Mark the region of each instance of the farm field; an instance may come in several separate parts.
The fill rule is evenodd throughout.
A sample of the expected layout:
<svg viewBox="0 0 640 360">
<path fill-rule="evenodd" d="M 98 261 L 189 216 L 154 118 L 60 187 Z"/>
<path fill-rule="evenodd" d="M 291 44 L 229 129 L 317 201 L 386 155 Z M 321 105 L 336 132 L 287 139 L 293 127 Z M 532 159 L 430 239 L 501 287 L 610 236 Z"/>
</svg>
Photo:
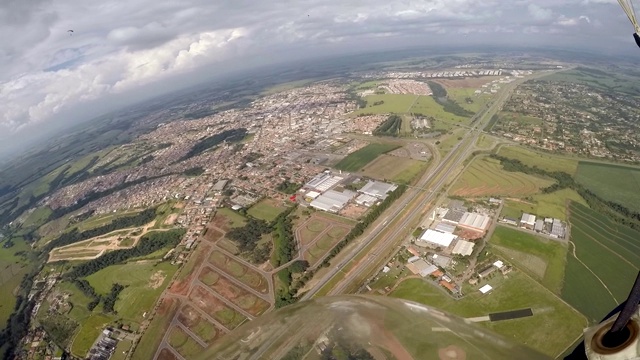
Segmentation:
<svg viewBox="0 0 640 360">
<path fill-rule="evenodd" d="M 524 164 L 530 166 L 537 166 L 538 168 L 553 172 L 554 171 L 560 171 L 575 175 L 578 165 L 578 161 L 561 157 L 537 152 L 517 146 L 502 146 L 497 154 L 508 158 L 520 160 Z"/>
<path fill-rule="evenodd" d="M 495 252 L 503 255 L 518 267 L 540 282 L 546 287 L 555 293 L 560 294 L 563 285 L 566 256 L 568 249 L 566 245 L 559 242 L 540 237 L 504 226 L 499 225 L 496 228 L 489 242 L 491 247 Z"/>
<path fill-rule="evenodd" d="M 366 146 L 348 155 L 335 165 L 335 168 L 350 172 L 355 172 L 360 171 L 366 165 L 375 159 L 380 155 L 395 149 L 399 147 L 399 145 L 391 144 L 371 143 Z"/>
<path fill-rule="evenodd" d="M 367 103 L 367 107 L 352 112 L 351 115 L 369 114 L 379 114 L 396 113 L 398 114 L 407 113 L 418 96 L 410 94 L 385 94 L 381 95 L 371 95 L 364 97 Z M 373 105 L 374 102 L 384 101 L 384 103 L 380 105 Z"/>
<path fill-rule="evenodd" d="M 226 277 L 208 266 L 202 269 L 198 279 L 212 290 L 247 312 L 252 315 L 257 316 L 265 312 L 270 306 L 267 302 L 252 294 L 246 290 L 236 285 Z"/>
<path fill-rule="evenodd" d="M 640 266 L 640 233 L 624 226 L 614 223 L 604 216 L 582 205 L 572 203 L 570 208 L 571 238 L 572 244 L 569 250 L 564 286 L 562 290 L 563 298 L 586 315 L 593 321 L 599 321 L 616 305 L 625 300 Z"/>
<path fill-rule="evenodd" d="M 196 357 L 201 354 L 204 349 L 201 345 L 192 338 L 185 332 L 180 327 L 174 326 L 171 330 L 168 340 L 169 345 L 175 349 L 180 355 L 187 359 L 192 359 Z"/>
<path fill-rule="evenodd" d="M 273 220 L 281 213 L 286 210 L 286 207 L 278 204 L 275 200 L 271 199 L 264 199 L 251 207 L 247 212 L 250 215 L 258 219 L 261 219 L 269 222 Z"/>
<path fill-rule="evenodd" d="M 640 168 L 636 168 L 611 164 L 606 164 L 580 161 L 576 173 L 576 181 L 606 200 L 615 202 L 635 211 L 640 211 L 640 193 L 639 189 L 640 179 Z"/>
<path fill-rule="evenodd" d="M 521 272 L 517 271 L 509 274 L 508 278 L 498 277 L 501 279 L 491 283 L 494 288 L 489 294 L 482 295 L 479 291 L 473 291 L 460 300 L 456 300 L 445 294 L 435 286 L 420 279 L 408 279 L 404 281 L 392 292 L 391 296 L 410 300 L 429 305 L 462 317 L 473 317 L 487 315 L 492 312 L 505 311 L 531 307 L 535 316 L 500 322 L 482 322 L 478 324 L 499 333 L 551 356 L 557 356 L 582 333 L 582 329 L 586 324 L 586 319 L 579 313 L 564 303 L 551 292 L 538 283 Z"/>
<path fill-rule="evenodd" d="M 146 261 L 144 262 L 131 262 L 126 264 L 110 266 L 91 275 L 86 278 L 98 294 L 106 294 L 110 291 L 112 284 L 117 283 L 125 286 L 115 304 L 114 308 L 119 318 L 138 323 L 144 322 L 143 313 L 148 312 L 153 308 L 159 296 L 166 287 L 178 268 L 168 262 L 160 262 Z"/>
<path fill-rule="evenodd" d="M 216 327 L 206 319 L 196 310 L 192 306 L 187 304 L 178 315 L 178 320 L 201 339 L 209 345 L 218 338 L 223 335 L 222 331 Z"/>
<path fill-rule="evenodd" d="M 470 165 L 452 187 L 451 191 L 452 195 L 467 197 L 494 196 L 524 196 L 537 193 L 540 189 L 552 185 L 553 181 L 522 173 L 504 171 L 498 160 L 485 157 L 476 157 Z"/>
<path fill-rule="evenodd" d="M 413 159 L 386 155 L 381 155 L 362 169 L 362 173 L 366 176 L 384 181 L 385 180 L 391 181 L 397 183 L 409 183 L 426 169 L 429 163 Z"/>
<path fill-rule="evenodd" d="M 208 290 L 201 286 L 196 286 L 189 295 L 190 301 L 207 314 L 217 321 L 223 326 L 230 330 L 234 329 L 247 320 L 244 316 L 228 306 L 212 294 Z"/>
<path fill-rule="evenodd" d="M 505 200 L 505 204 L 502 214 L 514 218 L 520 218 L 523 212 L 534 214 L 538 216 L 558 218 L 566 222 L 567 214 L 568 201 L 579 203 L 587 206 L 586 202 L 578 193 L 571 189 L 563 189 L 552 193 L 531 195 L 530 200 L 524 201 Z"/>
<path fill-rule="evenodd" d="M 439 122 L 443 121 L 455 124 L 463 124 L 468 125 L 470 122 L 470 118 L 459 116 L 445 111 L 442 105 L 438 104 L 432 96 L 419 96 L 417 100 L 409 110 L 410 113 L 414 114 L 418 114 L 435 117 Z"/>
<path fill-rule="evenodd" d="M 219 251 L 213 250 L 208 260 L 212 264 L 216 267 L 255 290 L 265 294 L 269 292 L 267 281 L 261 274 Z"/>
</svg>

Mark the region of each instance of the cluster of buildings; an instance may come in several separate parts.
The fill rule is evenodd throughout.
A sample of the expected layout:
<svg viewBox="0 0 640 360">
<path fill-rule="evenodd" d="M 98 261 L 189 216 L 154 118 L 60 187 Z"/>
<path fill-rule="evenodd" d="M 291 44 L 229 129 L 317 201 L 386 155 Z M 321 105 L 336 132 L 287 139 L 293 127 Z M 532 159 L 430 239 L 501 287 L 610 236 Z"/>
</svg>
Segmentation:
<svg viewBox="0 0 640 360">
<path fill-rule="evenodd" d="M 384 90 L 385 93 L 392 94 L 402 94 L 425 95 L 425 96 L 432 95 L 432 91 L 427 83 L 413 80 L 405 80 L 391 79 L 391 80 L 383 82 L 378 85 L 376 89 L 369 89 L 362 92 L 361 96 L 365 96 L 375 94 L 379 90 Z"/>
<path fill-rule="evenodd" d="M 90 350 L 88 355 L 88 359 L 93 360 L 108 360 L 114 352 L 118 342 L 117 340 L 111 337 L 112 332 L 108 329 L 104 329 Z"/>
<path fill-rule="evenodd" d="M 462 78 L 467 77 L 490 76 L 501 76 L 505 72 L 501 69 L 477 69 L 475 70 L 462 70 L 440 71 L 427 72 L 423 71 L 405 71 L 401 72 L 395 71 L 380 71 L 370 72 L 363 75 L 364 78 L 378 78 L 401 79 L 426 78 Z"/>
<path fill-rule="evenodd" d="M 441 286 L 448 290 L 453 294 L 460 294 L 460 286 L 454 282 L 451 276 L 447 274 L 445 269 L 449 264 L 452 261 L 450 257 L 434 254 L 427 258 L 421 257 L 419 251 L 413 247 L 409 246 L 408 251 L 414 255 L 407 260 L 406 267 L 412 274 L 420 276 L 424 278 L 429 278 L 436 282 Z"/>
<path fill-rule="evenodd" d="M 534 215 L 524 212 L 519 220 L 507 217 L 503 217 L 501 221 L 503 223 L 544 234 L 554 238 L 564 239 L 566 236 L 566 223 L 556 218 L 538 218 Z"/>
</svg>

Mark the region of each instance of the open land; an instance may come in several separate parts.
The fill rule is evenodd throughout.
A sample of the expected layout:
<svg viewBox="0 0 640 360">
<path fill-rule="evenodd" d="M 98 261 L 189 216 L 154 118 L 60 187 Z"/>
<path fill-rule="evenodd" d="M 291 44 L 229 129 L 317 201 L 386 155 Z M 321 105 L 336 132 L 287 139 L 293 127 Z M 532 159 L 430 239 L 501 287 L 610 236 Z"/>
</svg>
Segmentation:
<svg viewBox="0 0 640 360">
<path fill-rule="evenodd" d="M 210 255 L 208 261 L 217 268 L 230 275 L 253 289 L 262 293 L 268 293 L 268 284 L 261 274 L 220 251 L 213 250 Z"/>
<path fill-rule="evenodd" d="M 286 210 L 286 207 L 278 203 L 272 199 L 264 199 L 251 207 L 247 212 L 250 215 L 258 219 L 264 220 L 268 222 L 272 221 L 282 212 Z"/>
<path fill-rule="evenodd" d="M 189 295 L 191 302 L 203 311 L 228 329 L 231 330 L 235 328 L 245 321 L 246 321 L 246 317 L 236 311 L 215 296 L 208 290 L 201 286 L 196 286 Z"/>
<path fill-rule="evenodd" d="M 206 343 L 210 345 L 218 338 L 224 334 L 224 332 L 217 328 L 203 316 L 194 308 L 192 306 L 187 304 L 182 309 L 178 316 L 178 321 L 188 328 L 190 330 L 197 336 Z"/>
<path fill-rule="evenodd" d="M 425 162 L 407 158 L 403 158 L 387 155 L 382 155 L 365 166 L 362 170 L 363 175 L 380 180 L 386 180 L 398 183 L 410 183 L 427 168 L 428 164 Z"/>
<path fill-rule="evenodd" d="M 395 149 L 399 145 L 390 144 L 372 143 L 350 154 L 335 165 L 335 168 L 346 171 L 361 171 L 364 167 L 366 165 L 375 159 L 380 155 Z"/>
<path fill-rule="evenodd" d="M 236 286 L 226 277 L 220 273 L 209 267 L 206 267 L 201 270 L 199 280 L 211 289 L 242 309 L 252 315 L 257 316 L 269 309 L 270 304 L 240 287 Z"/>
<path fill-rule="evenodd" d="M 566 221 L 567 217 L 567 208 L 570 201 L 582 204 L 586 206 L 586 202 L 575 190 L 569 189 L 564 189 L 546 194 L 536 194 L 528 196 L 527 200 L 506 199 L 503 209 L 502 215 L 518 219 L 521 217 L 522 213 L 536 214 L 537 216 L 557 218 Z"/>
<path fill-rule="evenodd" d="M 554 171 L 560 171 L 568 173 L 571 175 L 575 174 L 578 166 L 578 161 L 557 156 L 542 153 L 534 151 L 522 147 L 504 146 L 499 149 L 498 155 L 519 160 L 524 164 L 532 167 L 536 166 L 541 169 L 553 172 Z"/>
<path fill-rule="evenodd" d="M 634 211 L 640 211 L 640 191 L 638 191 L 640 182 L 640 169 L 621 165 L 588 162 L 584 161 L 580 161 L 576 173 L 576 181 L 586 187 L 597 195 L 606 200 L 615 202 L 624 206 Z"/>
</svg>

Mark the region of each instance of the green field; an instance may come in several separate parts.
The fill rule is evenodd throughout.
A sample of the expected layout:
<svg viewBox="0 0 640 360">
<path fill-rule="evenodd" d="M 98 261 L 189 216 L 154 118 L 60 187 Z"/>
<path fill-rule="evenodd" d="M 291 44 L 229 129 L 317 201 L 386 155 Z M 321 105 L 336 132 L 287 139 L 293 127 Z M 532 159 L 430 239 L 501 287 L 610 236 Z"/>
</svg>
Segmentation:
<svg viewBox="0 0 640 360">
<path fill-rule="evenodd" d="M 139 323 L 143 321 L 143 313 L 151 311 L 158 298 L 173 276 L 177 268 L 168 262 L 131 262 L 126 264 L 110 266 L 87 277 L 89 282 L 99 294 L 107 294 L 110 290 L 113 283 L 118 283 L 125 286 L 115 304 L 114 309 L 118 312 L 118 317 L 128 321 Z"/>
<path fill-rule="evenodd" d="M 503 226 L 497 226 L 490 240 L 491 248 L 497 253 L 504 255 L 508 261 L 513 263 L 519 268 L 538 280 L 546 287 L 555 293 L 560 294 L 563 283 L 567 250 L 567 246 L 559 242 L 540 237 L 511 228 Z"/>
<path fill-rule="evenodd" d="M 33 226 L 37 227 L 45 223 L 52 212 L 52 211 L 49 207 L 45 206 L 46 207 L 41 207 L 37 208 L 25 219 L 24 223 L 24 227 L 29 227 Z"/>
<path fill-rule="evenodd" d="M 162 304 L 139 341 L 131 358 L 133 360 L 148 360 L 151 354 L 155 354 L 157 348 L 160 344 L 165 333 L 167 331 L 177 309 L 180 303 L 177 299 L 169 298 L 165 298 Z"/>
<path fill-rule="evenodd" d="M 71 353 L 79 357 L 84 358 L 97 338 L 111 320 L 109 316 L 99 313 L 95 313 L 90 316 L 84 321 L 76 334 L 71 347 Z"/>
<path fill-rule="evenodd" d="M 455 101 L 462 107 L 467 110 L 475 113 L 479 111 L 485 107 L 487 103 L 492 97 L 491 95 L 485 94 L 478 95 L 474 93 L 477 88 L 447 88 L 447 94 L 448 98 Z M 467 103 L 466 98 L 471 98 L 472 103 Z"/>
<path fill-rule="evenodd" d="M 126 339 L 124 340 L 119 341 L 113 354 L 110 360 L 125 360 L 128 353 L 131 348 L 132 344 L 131 340 Z"/>
<path fill-rule="evenodd" d="M 442 137 L 441 136 L 436 144 L 438 148 L 443 156 L 452 150 L 457 144 L 461 142 L 460 138 L 461 139 L 467 130 L 466 128 L 456 128 L 451 131 Z"/>
<path fill-rule="evenodd" d="M 352 115 L 369 114 L 380 114 L 395 113 L 400 114 L 407 113 L 418 96 L 409 94 L 386 94 L 382 95 L 371 95 L 364 97 L 367 103 L 367 107 L 353 111 Z M 380 105 L 373 105 L 375 102 L 383 101 L 384 103 Z"/>
<path fill-rule="evenodd" d="M 516 113 L 503 111 L 499 113 L 499 122 L 515 122 L 521 124 L 526 124 L 539 126 L 542 125 L 543 121 L 542 119 L 536 117 L 526 116 Z"/>
<path fill-rule="evenodd" d="M 251 207 L 247 212 L 250 215 L 258 219 L 261 219 L 270 222 L 274 220 L 278 215 L 287 209 L 286 207 L 278 204 L 275 200 L 271 199 L 264 199 Z"/>
<path fill-rule="evenodd" d="M 380 156 L 376 159 L 365 166 L 362 171 L 365 176 L 385 181 L 385 180 L 397 183 L 410 183 L 427 168 L 428 163 L 421 161 L 408 158 L 404 158 L 385 154 Z"/>
<path fill-rule="evenodd" d="M 445 111 L 442 105 L 438 104 L 432 96 L 420 96 L 410 109 L 409 112 L 422 115 L 435 117 L 440 122 L 444 121 L 456 124 L 463 124 L 468 125 L 470 122 L 470 118 L 459 116 Z"/>
<path fill-rule="evenodd" d="M 233 228 L 237 227 L 241 227 L 245 225 L 247 221 L 246 218 L 237 212 L 232 210 L 228 208 L 223 207 L 216 210 L 216 214 L 225 217 L 229 222 L 229 226 Z"/>
<path fill-rule="evenodd" d="M 541 169 L 549 171 L 560 171 L 568 173 L 572 175 L 576 172 L 578 165 L 578 161 L 552 155 L 531 151 L 522 147 L 510 146 L 504 146 L 499 150 L 498 154 L 505 157 L 519 160 L 524 164 L 530 166 L 536 166 Z"/>
<path fill-rule="evenodd" d="M 187 334 L 179 327 L 173 327 L 170 332 L 168 341 L 171 346 L 181 355 L 187 359 L 192 359 L 196 357 L 201 354 L 204 348 L 200 345 Z"/>
<path fill-rule="evenodd" d="M 467 197 L 494 196 L 524 196 L 537 193 L 540 189 L 552 185 L 553 181 L 522 173 L 504 171 L 498 160 L 493 159 L 486 157 L 477 157 L 473 161 L 452 187 L 451 191 L 452 195 Z"/>
<path fill-rule="evenodd" d="M 550 81 L 567 82 L 573 84 L 579 84 L 591 86 L 606 92 L 616 91 L 636 96 L 639 92 L 637 79 L 630 76 L 616 76 L 609 72 L 604 72 L 600 70 L 581 67 L 552 74 L 541 79 L 543 80 Z"/>
<path fill-rule="evenodd" d="M 566 222 L 567 216 L 568 201 L 571 201 L 586 205 L 585 201 L 576 191 L 569 189 L 563 189 L 552 193 L 544 194 L 537 194 L 530 196 L 526 202 L 505 200 L 505 205 L 502 214 L 513 218 L 520 218 L 523 213 L 529 213 L 534 214 L 540 217 L 551 217 L 560 219 Z"/>
<path fill-rule="evenodd" d="M 0 329 L 4 328 L 6 322 L 13 311 L 16 301 L 14 291 L 19 287 L 23 277 L 30 271 L 32 264 L 27 260 L 15 255 L 17 252 L 29 250 L 29 245 L 21 239 L 14 239 L 15 246 L 8 248 L 0 247 L 0 292 L 6 295 L 0 303 Z"/>
<path fill-rule="evenodd" d="M 353 172 L 359 171 L 366 165 L 382 154 L 394 150 L 400 146 L 392 144 L 371 143 L 366 146 L 348 155 L 335 165 L 335 168 L 346 171 Z"/>
<path fill-rule="evenodd" d="M 489 149 L 493 147 L 495 143 L 495 140 L 487 135 L 483 134 L 478 138 L 478 140 L 476 146 L 481 149 Z"/>
<path fill-rule="evenodd" d="M 483 316 L 493 312 L 504 311 L 531 307 L 534 313 L 532 317 L 496 322 L 486 322 L 478 323 L 500 334 L 552 356 L 557 356 L 581 334 L 586 322 L 583 316 L 560 300 L 556 295 L 523 273 L 516 270 L 508 275 L 506 279 L 501 276 L 491 285 L 495 288 L 491 293 L 483 295 L 478 291 L 474 291 L 457 301 L 435 286 L 420 279 L 409 279 L 404 281 L 392 292 L 391 296 L 410 300 L 425 304 L 463 317 Z"/>
<path fill-rule="evenodd" d="M 582 205 L 572 203 L 570 208 L 571 240 L 575 246 L 575 259 L 571 248 L 568 255 L 565 282 L 562 292 L 563 298 L 586 315 L 593 321 L 599 321 L 612 309 L 626 298 L 640 266 L 640 232 L 612 222 L 606 217 Z"/>
<path fill-rule="evenodd" d="M 640 168 L 636 168 L 611 164 L 607 164 L 579 161 L 578 168 L 576 174 L 576 181 L 606 200 L 615 202 L 635 211 L 640 211 Z"/>
</svg>

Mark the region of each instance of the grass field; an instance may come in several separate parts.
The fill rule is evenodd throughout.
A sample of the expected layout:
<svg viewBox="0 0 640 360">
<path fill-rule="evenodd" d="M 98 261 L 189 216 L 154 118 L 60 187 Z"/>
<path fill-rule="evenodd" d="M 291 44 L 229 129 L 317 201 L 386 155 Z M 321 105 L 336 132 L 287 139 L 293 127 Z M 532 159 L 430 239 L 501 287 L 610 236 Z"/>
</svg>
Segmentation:
<svg viewBox="0 0 640 360">
<path fill-rule="evenodd" d="M 35 226 L 37 227 L 45 223 L 52 212 L 48 206 L 47 206 L 37 208 L 25 219 L 24 224 L 25 227 Z"/>
<path fill-rule="evenodd" d="M 216 215 L 222 216 L 229 220 L 229 225 L 233 228 L 237 227 L 241 227 L 245 225 L 247 221 L 245 217 L 235 211 L 228 208 L 223 207 L 216 210 Z"/>
<path fill-rule="evenodd" d="M 0 303 L 0 329 L 4 328 L 7 320 L 13 311 L 16 301 L 14 291 L 19 287 L 23 277 L 29 272 L 33 264 L 27 260 L 15 255 L 17 252 L 29 250 L 29 245 L 21 239 L 14 239 L 15 246 L 8 248 L 0 247 L 0 293 L 5 295 Z"/>
<path fill-rule="evenodd" d="M 279 204 L 273 199 L 264 199 L 251 207 L 247 212 L 250 215 L 258 219 L 261 219 L 270 222 L 275 219 L 278 215 L 287 209 L 286 207 Z"/>
<path fill-rule="evenodd" d="M 553 184 L 553 181 L 522 173 L 504 171 L 498 160 L 493 159 L 486 157 L 477 157 L 470 165 L 452 187 L 451 191 L 452 195 L 468 197 L 491 196 L 523 196 L 537 193 L 540 189 Z"/>
<path fill-rule="evenodd" d="M 110 360 L 125 360 L 129 351 L 130 351 L 132 345 L 132 341 L 127 339 L 119 341 L 113 354 Z"/>
<path fill-rule="evenodd" d="M 457 124 L 469 124 L 470 118 L 458 116 L 451 113 L 445 111 L 442 105 L 438 104 L 432 96 L 420 96 L 410 109 L 409 112 L 415 114 L 419 114 L 427 116 L 432 116 L 440 121 L 444 121 Z"/>
<path fill-rule="evenodd" d="M 503 215 L 519 219 L 523 212 L 534 214 L 538 216 L 557 218 L 566 221 L 567 217 L 568 200 L 586 205 L 585 201 L 576 191 L 569 189 L 563 189 L 561 190 L 547 194 L 536 194 L 529 197 L 532 199 L 525 202 L 506 200 L 503 210 Z"/>
<path fill-rule="evenodd" d="M 476 146 L 481 149 L 489 149 L 493 147 L 495 143 L 495 140 L 487 135 L 483 134 L 478 138 L 478 140 Z"/>
<path fill-rule="evenodd" d="M 559 171 L 566 172 L 572 175 L 575 174 L 578 166 L 578 161 L 552 155 L 531 151 L 522 147 L 508 146 L 503 146 L 498 153 L 499 155 L 510 158 L 519 160 L 524 164 L 530 166 L 536 166 L 541 169 L 549 171 Z"/>
<path fill-rule="evenodd" d="M 499 122 L 514 122 L 522 124 L 538 125 L 542 125 L 543 121 L 542 119 L 536 117 L 526 116 L 517 113 L 509 112 L 500 112 L 499 115 L 500 119 Z"/>
<path fill-rule="evenodd" d="M 484 94 L 478 95 L 474 93 L 477 88 L 453 88 L 449 87 L 447 90 L 447 94 L 448 98 L 455 101 L 462 107 L 467 110 L 475 113 L 486 107 L 486 105 L 493 95 Z M 466 99 L 471 97 L 472 103 L 468 103 Z"/>
<path fill-rule="evenodd" d="M 186 304 L 178 316 L 178 320 L 201 339 L 208 344 L 210 344 L 216 339 L 224 333 L 205 318 L 190 305 Z"/>
<path fill-rule="evenodd" d="M 509 261 L 513 263 L 519 268 L 538 280 L 546 287 L 555 293 L 560 294 L 563 283 L 567 250 L 567 246 L 561 243 L 503 226 L 497 226 L 490 240 L 491 247 L 497 253 L 503 254 Z"/>
<path fill-rule="evenodd" d="M 191 359 L 195 358 L 203 352 L 204 348 L 194 340 L 186 333 L 179 327 L 174 326 L 171 330 L 168 341 L 171 346 L 182 356 L 187 359 Z"/>
<path fill-rule="evenodd" d="M 517 271 L 510 274 L 505 280 L 500 276 L 501 281 L 494 285 L 494 290 L 488 294 L 483 295 L 478 291 L 473 291 L 460 300 L 455 300 L 431 284 L 427 283 L 421 279 L 409 279 L 404 281 L 392 292 L 391 296 L 415 301 L 464 317 L 484 316 L 492 312 L 505 311 L 531 307 L 535 315 L 531 317 L 493 323 L 489 322 L 478 323 L 506 337 L 527 345 L 549 355 L 554 356 L 558 355 L 580 335 L 586 322 L 583 316 L 563 302 L 551 292 L 538 283 L 521 272 Z"/>
<path fill-rule="evenodd" d="M 252 315 L 258 316 L 266 311 L 271 306 L 267 302 L 246 290 L 236 285 L 223 274 L 209 267 L 206 267 L 202 269 L 198 279 L 208 286 L 212 290 L 240 308 Z"/>
<path fill-rule="evenodd" d="M 262 293 L 268 293 L 268 283 L 261 274 L 221 252 L 213 250 L 209 258 L 209 262 L 226 273 L 250 287 Z"/>
<path fill-rule="evenodd" d="M 301 238 L 299 239 L 302 244 L 308 244 L 312 242 L 320 233 L 330 226 L 329 223 L 323 220 L 316 217 L 312 219 L 298 230 Z"/>
<path fill-rule="evenodd" d="M 88 317 L 82 324 L 73 341 L 71 348 L 71 353 L 79 357 L 84 358 L 97 338 L 104 329 L 104 327 L 112 320 L 109 316 L 99 313 L 95 313 Z"/>
<path fill-rule="evenodd" d="M 338 243 L 349 232 L 349 228 L 341 227 L 334 227 L 328 231 L 311 247 L 305 252 L 304 257 L 308 260 L 310 264 L 315 265 L 318 260 L 320 259 Z"/>
<path fill-rule="evenodd" d="M 143 313 L 151 311 L 161 293 L 166 287 L 178 268 L 168 262 L 160 262 L 150 261 L 141 263 L 135 262 L 119 265 L 112 265 L 87 277 L 89 282 L 99 294 L 107 294 L 110 290 L 113 283 L 118 283 L 126 287 L 119 295 L 114 307 L 118 314 L 119 318 L 130 321 L 140 323 L 144 320 Z"/>
<path fill-rule="evenodd" d="M 454 146 L 460 142 L 459 138 L 461 138 L 467 130 L 466 128 L 457 128 L 452 131 L 439 139 L 439 143 L 437 146 L 443 156 L 452 150 Z"/>
<path fill-rule="evenodd" d="M 146 330 L 143 334 L 131 358 L 133 360 L 148 360 L 160 344 L 165 333 L 168 329 L 171 322 L 180 304 L 178 300 L 174 298 L 164 298 L 157 312 Z"/>
<path fill-rule="evenodd" d="M 366 165 L 375 159 L 380 155 L 395 149 L 399 147 L 399 145 L 391 144 L 371 143 L 366 146 L 348 155 L 335 165 L 335 168 L 346 171 L 353 172 L 359 171 Z"/>
<path fill-rule="evenodd" d="M 563 298 L 594 321 L 598 321 L 619 303 L 623 301 L 627 296 L 640 266 L 640 233 L 632 229 L 614 223 L 604 216 L 582 205 L 572 203 L 570 209 L 571 240 L 575 246 L 575 254 L 578 259 L 574 258 L 572 249 L 569 250 L 564 287 L 562 291 Z"/>
<path fill-rule="evenodd" d="M 409 183 L 426 169 L 428 165 L 427 163 L 422 161 L 388 155 L 382 155 L 364 167 L 362 171 L 365 176 L 385 181 L 385 180 L 397 183 Z"/>
<path fill-rule="evenodd" d="M 418 96 L 409 94 L 386 94 L 382 95 L 370 95 L 363 98 L 367 101 L 367 105 L 365 108 L 359 109 L 350 114 L 352 115 L 369 114 L 379 114 L 396 113 L 398 114 L 407 113 Z M 375 102 L 383 101 L 384 103 L 380 105 L 373 105 Z"/>
<path fill-rule="evenodd" d="M 635 96 L 638 94 L 637 79 L 629 76 L 615 76 L 610 72 L 604 73 L 596 69 L 592 69 L 579 67 L 580 68 L 573 69 L 552 74 L 541 79 L 548 81 L 553 81 L 566 82 L 574 84 L 581 84 L 595 87 L 603 91 L 616 91 L 629 94 Z"/>
<path fill-rule="evenodd" d="M 612 201 L 620 204 L 634 211 L 640 211 L 640 168 L 636 168 L 611 164 L 605 164 L 580 161 L 576 173 L 576 181 L 606 200 Z"/>
</svg>

